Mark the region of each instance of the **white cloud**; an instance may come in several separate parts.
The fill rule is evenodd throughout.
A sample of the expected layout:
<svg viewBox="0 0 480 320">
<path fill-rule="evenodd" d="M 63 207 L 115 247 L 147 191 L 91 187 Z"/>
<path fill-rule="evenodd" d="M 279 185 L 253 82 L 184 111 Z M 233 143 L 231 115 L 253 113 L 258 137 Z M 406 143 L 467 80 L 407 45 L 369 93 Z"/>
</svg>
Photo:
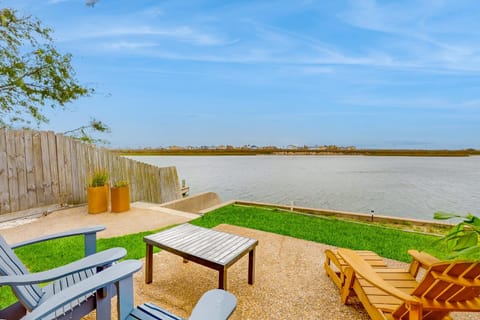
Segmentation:
<svg viewBox="0 0 480 320">
<path fill-rule="evenodd" d="M 71 1 L 73 0 L 48 0 L 48 3 L 51 4 L 55 4 L 67 2 Z"/>
<path fill-rule="evenodd" d="M 60 34 L 60 41 L 76 41 L 89 39 L 106 38 L 124 38 L 133 36 L 138 37 L 151 37 L 166 38 L 181 42 L 189 43 L 201 46 L 215 46 L 228 44 L 229 42 L 215 34 L 205 32 L 190 26 L 162 27 L 158 27 L 146 25 L 139 25 L 124 23 L 122 25 L 116 24 L 111 24 L 104 22 L 91 22 L 80 27 L 69 30 L 63 30 L 63 34 Z"/>
<path fill-rule="evenodd" d="M 343 104 L 352 106 L 381 108 L 390 109 L 394 108 L 409 109 L 440 110 L 480 109 L 480 100 L 473 100 L 455 101 L 451 99 L 437 98 L 428 97 L 422 98 L 406 98 L 399 96 L 388 98 L 380 98 L 372 97 L 351 95 L 347 98 L 340 99 L 338 102 Z"/>
<path fill-rule="evenodd" d="M 157 43 L 149 42 L 136 42 L 120 41 L 116 41 L 114 42 L 110 42 L 102 43 L 103 48 L 107 49 L 108 50 L 122 50 L 126 49 L 131 50 L 143 48 L 149 48 L 154 47 L 158 45 Z"/>
<path fill-rule="evenodd" d="M 450 13 L 455 11 L 455 4 L 450 4 L 451 8 L 440 1 L 429 1 L 420 3 L 414 2 L 404 2 L 378 3 L 373 0 L 365 0 L 363 1 L 351 1 L 349 9 L 339 15 L 340 20 L 354 27 L 378 32 L 385 35 L 382 43 L 377 42 L 377 50 L 381 50 L 395 56 L 391 63 L 401 65 L 412 65 L 418 68 L 426 68 L 442 70 L 461 70 L 480 71 L 480 60 L 477 55 L 480 49 L 475 35 L 470 35 L 471 31 L 469 28 L 459 28 L 455 25 L 453 30 L 449 19 L 458 19 Z M 470 27 L 479 27 L 478 23 L 471 22 Z"/>
</svg>

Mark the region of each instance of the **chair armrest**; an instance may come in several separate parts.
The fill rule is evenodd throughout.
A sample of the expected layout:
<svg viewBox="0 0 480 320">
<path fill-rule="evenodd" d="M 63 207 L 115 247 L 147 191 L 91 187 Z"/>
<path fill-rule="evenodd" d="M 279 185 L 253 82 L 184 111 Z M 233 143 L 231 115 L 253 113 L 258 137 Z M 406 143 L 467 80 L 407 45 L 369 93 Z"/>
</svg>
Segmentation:
<svg viewBox="0 0 480 320">
<path fill-rule="evenodd" d="M 72 236 L 85 235 L 85 256 L 92 254 L 96 252 L 96 234 L 97 232 L 105 230 L 105 226 L 94 226 L 92 227 L 82 228 L 59 233 L 52 234 L 21 242 L 9 246 L 13 249 L 19 248 L 28 245 L 50 240 L 68 237 Z"/>
<path fill-rule="evenodd" d="M 374 286 L 387 293 L 399 299 L 404 301 L 408 304 L 419 305 L 421 301 L 416 297 L 412 296 L 394 287 L 381 278 L 370 265 L 366 262 L 360 257 L 352 250 L 348 249 L 338 249 L 339 254 L 354 272 L 354 273 L 359 275 L 367 281 Z"/>
<path fill-rule="evenodd" d="M 422 268 L 426 270 L 431 266 L 436 263 L 441 262 L 441 260 L 425 252 L 420 252 L 416 250 L 408 250 L 408 254 L 412 257 L 412 261 L 410 265 L 409 270 L 410 274 L 414 277 L 416 277 L 420 269 L 421 268 Z"/>
<path fill-rule="evenodd" d="M 142 268 L 142 263 L 137 260 L 125 260 L 109 268 L 102 271 L 97 274 L 63 290 L 61 295 L 54 295 L 25 316 L 23 320 L 36 320 L 42 318 L 66 304 L 78 298 L 114 283 L 117 283 L 125 279 L 132 278 L 133 274 Z"/>
<path fill-rule="evenodd" d="M 416 250 L 408 250 L 408 254 L 415 260 L 419 262 L 427 269 L 432 265 L 436 263 L 441 262 L 441 260 L 425 252 L 420 252 Z"/>
<path fill-rule="evenodd" d="M 0 277 L 0 286 L 7 285 L 22 285 L 38 283 L 42 283 L 58 279 L 69 275 L 78 272 L 95 267 L 110 265 L 114 262 L 119 260 L 125 256 L 127 252 L 124 248 L 112 248 L 89 256 L 60 267 L 41 272 L 33 273 L 22 275 L 4 276 Z"/>
<path fill-rule="evenodd" d="M 204 319 L 215 320 L 225 320 L 229 318 L 235 309 L 237 304 L 237 300 L 235 296 L 229 292 L 219 289 L 215 289 L 205 292 L 195 306 L 189 319 L 190 320 L 200 320 Z"/>
</svg>

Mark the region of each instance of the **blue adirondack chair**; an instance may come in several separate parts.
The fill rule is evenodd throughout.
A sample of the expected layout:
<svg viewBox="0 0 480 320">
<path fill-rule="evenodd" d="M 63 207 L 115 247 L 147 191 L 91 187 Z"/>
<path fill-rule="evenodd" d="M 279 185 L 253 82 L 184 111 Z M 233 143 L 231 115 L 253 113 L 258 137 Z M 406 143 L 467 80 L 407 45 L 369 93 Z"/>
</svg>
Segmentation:
<svg viewBox="0 0 480 320">
<path fill-rule="evenodd" d="M 0 319 L 18 319 L 58 296 L 63 294 L 64 290 L 91 277 L 126 255 L 126 250 L 122 248 L 114 248 L 96 253 L 96 233 L 105 229 L 103 225 L 54 234 L 11 245 L 10 246 L 0 234 L 0 286 L 10 286 L 18 299 L 17 302 L 0 311 Z M 79 260 L 58 268 L 36 273 L 29 273 L 25 266 L 16 255 L 13 249 L 48 240 L 83 235 L 85 244 L 85 257 Z M 43 318 L 48 319 L 79 319 L 93 310 L 101 304 L 104 313 L 97 314 L 97 319 L 107 319 L 103 316 L 108 312 L 108 319 L 110 315 L 110 297 L 115 294 L 115 290 L 103 290 L 86 292 L 83 296 L 52 312 Z M 40 288 L 40 283 L 50 283 Z"/>
<path fill-rule="evenodd" d="M 23 318 L 25 320 L 34 320 L 45 319 L 44 316 L 49 314 L 60 307 L 83 296 L 84 294 L 93 290 L 97 290 L 109 285 L 114 284 L 117 290 L 118 297 L 117 302 L 118 320 L 133 320 L 137 319 L 146 320 L 183 320 L 183 319 L 153 304 L 147 303 L 134 308 L 133 299 L 133 274 L 140 269 L 142 265 L 140 261 L 136 260 L 126 260 L 114 265 L 98 274 L 91 277 L 75 285 L 68 288 L 60 295 L 41 305 Z M 189 320 L 224 320 L 229 318 L 235 309 L 237 301 L 234 295 L 226 291 L 218 289 L 214 289 L 205 293 L 197 303 L 193 310 Z"/>
</svg>

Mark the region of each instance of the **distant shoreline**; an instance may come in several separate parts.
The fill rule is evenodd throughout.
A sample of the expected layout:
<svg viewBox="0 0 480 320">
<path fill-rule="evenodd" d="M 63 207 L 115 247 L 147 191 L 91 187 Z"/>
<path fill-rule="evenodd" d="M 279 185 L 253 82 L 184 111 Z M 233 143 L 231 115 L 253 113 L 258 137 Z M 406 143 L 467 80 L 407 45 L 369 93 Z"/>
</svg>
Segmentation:
<svg viewBox="0 0 480 320">
<path fill-rule="evenodd" d="M 307 155 L 320 156 L 398 156 L 421 157 L 461 157 L 476 156 L 480 155 L 480 150 L 471 149 L 461 150 L 423 150 L 393 149 L 370 149 L 348 150 L 313 150 L 299 149 L 295 150 L 285 149 L 196 149 L 181 149 L 177 150 L 163 149 L 117 149 L 111 151 L 119 155 L 142 156 L 233 156 L 271 155 L 299 155 L 303 156 Z"/>
</svg>

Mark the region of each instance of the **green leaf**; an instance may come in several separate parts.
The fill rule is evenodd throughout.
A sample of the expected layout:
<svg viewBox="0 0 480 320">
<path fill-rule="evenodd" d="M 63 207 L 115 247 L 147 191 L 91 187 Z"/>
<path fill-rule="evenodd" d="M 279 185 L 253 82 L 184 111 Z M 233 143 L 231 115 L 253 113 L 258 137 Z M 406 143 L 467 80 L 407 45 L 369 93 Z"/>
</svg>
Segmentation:
<svg viewBox="0 0 480 320">
<path fill-rule="evenodd" d="M 448 219 L 462 217 L 462 216 L 455 214 L 448 213 L 444 212 L 435 212 L 434 215 L 434 219 L 441 220 L 446 220 Z"/>
<path fill-rule="evenodd" d="M 476 217 L 477 216 L 472 216 L 471 221 L 471 223 L 470 224 L 476 227 L 480 227 L 480 218 Z"/>
<path fill-rule="evenodd" d="M 453 250 L 457 251 L 466 249 L 472 247 L 477 246 L 478 242 L 478 235 L 474 232 L 465 232 L 462 236 L 458 237 L 458 238 L 454 247 L 453 246 Z"/>
</svg>

